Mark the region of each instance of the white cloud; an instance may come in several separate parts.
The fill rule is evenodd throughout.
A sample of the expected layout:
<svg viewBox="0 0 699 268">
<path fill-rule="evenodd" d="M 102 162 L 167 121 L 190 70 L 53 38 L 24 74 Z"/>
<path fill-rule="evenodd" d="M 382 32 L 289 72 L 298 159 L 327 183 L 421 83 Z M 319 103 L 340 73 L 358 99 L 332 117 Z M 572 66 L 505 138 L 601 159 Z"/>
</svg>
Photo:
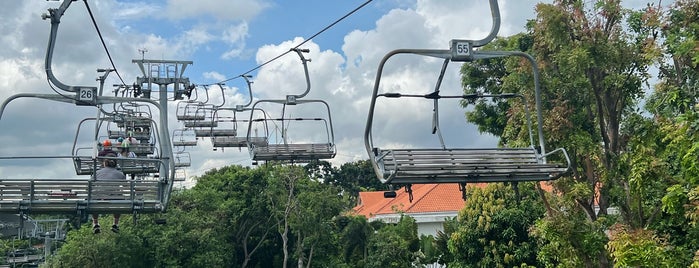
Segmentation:
<svg viewBox="0 0 699 268">
<path fill-rule="evenodd" d="M 157 16 L 163 7 L 153 3 L 143 2 L 116 2 L 113 7 L 109 8 L 114 11 L 115 19 L 120 20 L 134 20 L 143 19 L 152 16 Z"/>
<path fill-rule="evenodd" d="M 224 30 L 221 36 L 221 40 L 232 48 L 225 52 L 221 57 L 222 59 L 226 60 L 238 57 L 244 52 L 245 48 L 245 40 L 248 36 L 248 25 L 245 21 L 237 25 L 233 25 Z"/>
<path fill-rule="evenodd" d="M 226 79 L 225 75 L 222 74 L 214 71 L 210 72 L 207 72 L 203 74 L 204 77 L 211 80 L 215 82 L 220 81 L 222 81 Z"/>
</svg>

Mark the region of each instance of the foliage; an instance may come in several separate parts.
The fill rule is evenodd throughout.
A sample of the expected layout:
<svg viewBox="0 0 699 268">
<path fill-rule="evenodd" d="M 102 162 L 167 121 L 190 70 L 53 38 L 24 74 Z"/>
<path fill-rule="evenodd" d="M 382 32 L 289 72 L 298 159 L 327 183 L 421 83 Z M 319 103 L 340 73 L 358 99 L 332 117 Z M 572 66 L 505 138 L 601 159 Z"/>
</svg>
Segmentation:
<svg viewBox="0 0 699 268">
<path fill-rule="evenodd" d="M 173 193 L 167 213 L 159 215 L 140 215 L 136 225 L 128 224 L 132 216 L 124 215 L 122 219 L 121 232 L 117 234 L 107 232 L 97 235 L 92 234 L 90 224 L 84 224 L 78 231 L 71 231 L 65 244 L 49 262 L 50 267 L 111 267 L 119 264 L 134 267 L 279 267 L 296 262 L 299 266 L 342 267 L 365 267 L 368 256 L 368 243 L 376 224 L 370 223 L 363 217 L 339 216 L 350 207 L 348 190 L 340 186 L 338 174 L 344 174 L 346 179 L 373 174 L 367 163 L 349 163 L 345 166 L 349 172 L 339 171 L 319 162 L 302 168 L 297 166 L 262 165 L 254 169 L 238 166 L 232 166 L 211 170 L 197 179 L 198 183 L 191 189 L 180 190 Z M 361 189 L 361 183 L 347 181 L 347 185 Z M 162 226 L 153 224 L 159 217 L 168 223 Z M 103 225 L 109 226 L 110 217 L 102 217 Z M 82 250 L 87 244 L 94 250 Z"/>
<path fill-rule="evenodd" d="M 662 24 L 660 33 L 663 38 L 664 60 L 659 62 L 660 80 L 655 86 L 655 91 L 646 104 L 647 109 L 657 115 L 668 117 L 689 112 L 697 104 L 699 79 L 699 25 L 697 21 L 699 17 L 699 2 L 691 0 L 677 0 L 672 8 L 668 10 L 663 20 L 657 23 Z"/>
<path fill-rule="evenodd" d="M 364 216 L 359 216 L 346 215 L 342 216 L 336 217 L 335 222 L 338 232 L 338 239 L 342 249 L 341 256 L 344 263 L 348 265 L 348 267 L 365 267 L 365 265 L 368 253 L 368 245 L 369 239 L 372 235 L 374 230 L 367 220 Z"/>
<path fill-rule="evenodd" d="M 544 214 L 544 210 L 532 183 L 523 183 L 516 186 L 522 192 L 516 193 L 511 187 L 500 184 L 491 184 L 484 188 L 474 187 L 467 188 L 469 198 L 464 209 L 460 211 L 458 221 L 460 226 L 451 235 L 448 243 L 449 251 L 453 256 L 453 260 L 448 266 L 461 267 L 496 267 L 528 265 L 533 266 L 539 266 L 536 259 L 537 251 L 536 241 L 530 237 L 529 230 L 536 220 Z"/>
<path fill-rule="evenodd" d="M 556 213 L 550 216 L 537 220 L 531 234 L 532 236 L 537 238 L 539 250 L 537 254 L 537 260 L 542 267 L 596 267 L 600 266 L 598 259 L 599 252 L 604 251 L 607 238 L 604 232 L 608 229 L 604 220 L 592 221 L 586 221 L 584 213 L 578 210 L 570 213 Z"/>
<path fill-rule="evenodd" d="M 620 224 L 611 228 L 612 237 L 607 246 L 614 259 L 616 265 L 624 267 L 679 267 L 683 266 L 681 251 L 672 247 L 663 239 L 654 235 L 652 231 L 640 229 L 629 230 Z"/>
<path fill-rule="evenodd" d="M 456 232 L 460 225 L 459 221 L 455 218 L 450 218 L 444 220 L 443 227 L 443 231 L 438 231 L 433 243 L 434 244 L 435 254 L 437 258 L 436 262 L 440 264 L 445 265 L 453 261 L 455 256 L 450 252 L 448 245 L 450 240 L 451 235 Z M 426 254 L 426 258 L 430 259 L 432 256 Z"/>
<path fill-rule="evenodd" d="M 662 144 L 651 145 L 647 143 L 662 141 L 656 128 L 640 119 L 636 106 L 644 94 L 643 86 L 649 79 L 648 67 L 661 55 L 653 37 L 660 25 L 658 10 L 650 6 L 644 10 L 634 11 L 623 9 L 619 0 L 590 1 L 555 1 L 551 4 L 536 5 L 537 18 L 528 24 L 530 32 L 490 43 L 484 50 L 521 50 L 535 55 L 542 74 L 542 103 L 544 139 L 549 148 L 565 147 L 570 154 L 573 170 L 569 177 L 563 178 L 553 184 L 556 195 L 549 196 L 543 195 L 548 215 L 537 222 L 533 233 L 539 240 L 539 262 L 546 266 L 608 266 L 605 230 L 618 219 L 630 226 L 641 227 L 651 222 L 659 210 L 663 187 L 667 185 L 663 169 L 667 167 L 661 159 L 643 158 L 647 154 L 661 151 Z M 519 59 L 500 59 L 467 64 L 461 69 L 466 93 L 479 92 L 496 94 L 504 92 L 524 94 L 533 108 L 532 69 Z M 483 131 L 499 135 L 501 144 L 511 146 L 527 145 L 522 105 L 514 102 L 502 104 L 495 102 L 475 107 L 473 114 L 496 115 L 492 121 L 469 117 Z M 608 217 L 610 207 L 621 211 L 621 217 Z"/>
<path fill-rule="evenodd" d="M 378 230 L 369 240 L 369 253 L 367 258 L 366 267 L 393 267 L 397 268 L 410 267 L 414 264 L 422 262 L 419 258 L 420 241 L 417 235 L 417 225 L 414 219 L 403 215 L 397 224 L 387 224 Z"/>
<path fill-rule="evenodd" d="M 47 260 L 46 267 L 153 267 L 153 263 L 148 261 L 152 259 L 147 256 L 148 252 L 141 243 L 141 238 L 130 230 L 124 230 L 118 234 L 107 232 L 97 235 L 93 234 L 91 224 L 86 224 L 80 229 L 68 233 L 68 242 L 59 249 L 54 257 Z M 112 220 L 108 218 L 104 218 L 100 221 L 106 226 Z"/>
<path fill-rule="evenodd" d="M 325 180 L 324 182 L 328 184 L 333 185 L 340 188 L 343 195 L 348 196 L 348 200 L 351 204 L 355 204 L 357 200 L 360 191 L 374 191 L 386 189 L 386 186 L 379 181 L 374 172 L 369 160 L 361 160 L 354 162 L 343 163 L 338 170 L 334 172 L 332 177 Z"/>
</svg>

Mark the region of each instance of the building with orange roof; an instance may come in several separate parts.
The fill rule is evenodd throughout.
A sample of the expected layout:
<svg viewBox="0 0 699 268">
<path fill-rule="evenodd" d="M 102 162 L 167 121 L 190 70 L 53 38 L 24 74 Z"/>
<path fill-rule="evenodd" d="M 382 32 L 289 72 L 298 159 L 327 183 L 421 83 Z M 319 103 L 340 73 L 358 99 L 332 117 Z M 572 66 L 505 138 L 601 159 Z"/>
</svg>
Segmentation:
<svg viewBox="0 0 699 268">
<path fill-rule="evenodd" d="M 436 235 L 437 231 L 443 230 L 443 222 L 448 218 L 452 218 L 456 217 L 465 204 L 458 184 L 416 184 L 412 186 L 413 198 L 412 203 L 408 193 L 403 190 L 396 191 L 396 198 L 384 198 L 384 191 L 370 192 L 360 192 L 358 205 L 352 209 L 357 215 L 363 215 L 370 221 L 380 220 L 387 223 L 394 223 L 400 220 L 401 215 L 408 215 L 415 219 L 418 226 L 418 234 L 431 235 Z M 478 187 L 482 187 L 486 184 L 479 184 Z"/>
</svg>

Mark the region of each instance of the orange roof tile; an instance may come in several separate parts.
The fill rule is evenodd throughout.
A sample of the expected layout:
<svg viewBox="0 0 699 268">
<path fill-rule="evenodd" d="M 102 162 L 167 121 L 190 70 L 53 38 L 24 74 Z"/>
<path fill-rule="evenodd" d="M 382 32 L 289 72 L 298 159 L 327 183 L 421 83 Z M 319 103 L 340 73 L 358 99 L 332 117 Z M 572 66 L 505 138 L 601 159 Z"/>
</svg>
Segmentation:
<svg viewBox="0 0 699 268">
<path fill-rule="evenodd" d="M 413 196 L 413 201 L 410 202 L 408 193 L 401 189 L 396 191 L 397 195 L 395 198 L 383 198 L 383 191 L 375 192 L 359 192 L 359 204 L 352 210 L 358 214 L 370 218 L 376 215 L 387 214 L 393 214 L 397 212 L 412 213 L 438 212 L 447 211 L 458 211 L 463 208 L 465 202 L 462 197 L 458 184 L 417 184 L 412 186 Z M 485 187 L 486 184 L 475 184 L 478 187 Z M 474 184 L 468 184 L 473 186 Z"/>
</svg>

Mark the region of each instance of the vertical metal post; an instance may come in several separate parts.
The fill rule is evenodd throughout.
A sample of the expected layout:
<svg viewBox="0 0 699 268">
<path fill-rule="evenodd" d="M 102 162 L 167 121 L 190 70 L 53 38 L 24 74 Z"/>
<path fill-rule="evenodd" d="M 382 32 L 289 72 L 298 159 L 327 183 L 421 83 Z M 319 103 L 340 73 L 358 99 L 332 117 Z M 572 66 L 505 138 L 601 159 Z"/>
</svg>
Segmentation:
<svg viewBox="0 0 699 268">
<path fill-rule="evenodd" d="M 46 232 L 45 234 L 44 249 L 44 260 L 47 260 L 49 257 L 51 253 L 51 241 L 50 232 Z"/>
<path fill-rule="evenodd" d="M 168 122 L 168 113 L 167 84 L 159 84 L 159 94 L 160 114 L 160 124 L 159 133 L 161 144 L 162 156 L 167 157 L 167 161 L 163 161 L 164 169 L 160 168 L 160 178 L 168 178 L 168 174 L 164 173 L 170 169 L 170 164 L 173 159 L 171 159 L 172 151 L 172 145 L 168 131 L 169 131 Z"/>
</svg>

